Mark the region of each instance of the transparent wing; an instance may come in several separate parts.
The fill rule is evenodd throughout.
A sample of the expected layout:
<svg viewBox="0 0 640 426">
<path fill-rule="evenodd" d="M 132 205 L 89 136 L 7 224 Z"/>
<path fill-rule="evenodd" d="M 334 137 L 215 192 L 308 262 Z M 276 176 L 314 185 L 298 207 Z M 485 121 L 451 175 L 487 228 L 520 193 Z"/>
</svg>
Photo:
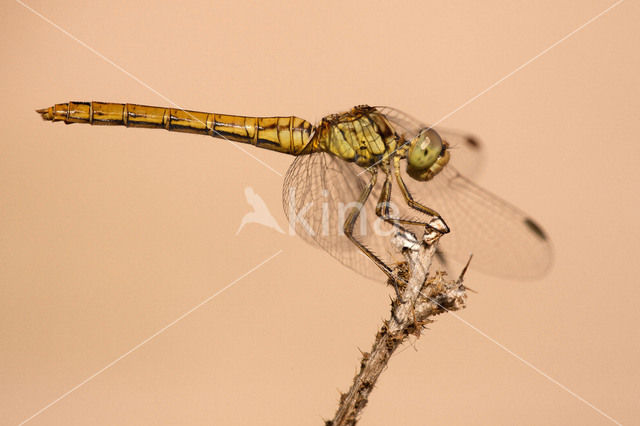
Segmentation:
<svg viewBox="0 0 640 426">
<path fill-rule="evenodd" d="M 363 190 L 369 182 L 371 175 L 355 164 L 344 161 L 328 153 L 320 152 L 308 155 L 298 156 L 288 170 L 283 184 L 283 206 L 290 224 L 297 234 L 306 241 L 322 248 L 346 266 L 367 277 L 380 281 L 385 280 L 386 275 L 343 234 L 343 226 L 351 208 L 355 207 Z M 375 216 L 375 209 L 384 177 L 379 175 L 377 185 L 363 207 L 354 229 L 354 236 L 386 263 L 390 265 L 403 260 L 391 244 L 392 227 Z"/>
<path fill-rule="evenodd" d="M 461 263 L 466 261 L 472 252 L 474 256 L 472 263 L 473 268 L 492 275 L 522 279 L 536 278 L 544 274 L 550 267 L 552 260 L 552 248 L 549 240 L 542 228 L 526 214 L 515 207 L 476 185 L 464 177 L 453 166 L 448 166 L 431 180 L 426 182 L 417 182 L 403 172 L 403 178 L 415 199 L 438 212 L 450 227 L 451 232 L 441 238 L 439 248 L 446 260 L 453 259 Z"/>
<path fill-rule="evenodd" d="M 453 168 L 448 166 L 429 182 L 417 182 L 405 173 L 403 159 L 401 174 L 415 199 L 438 212 L 451 228 L 451 232 L 441 238 L 439 247 L 442 257 L 439 268 L 447 261 L 447 267 L 451 266 L 450 261 L 465 262 L 470 254 L 474 255 L 473 268 L 492 275 L 522 279 L 534 278 L 542 275 L 549 269 L 552 259 L 552 247 L 542 228 L 523 212 L 466 179 Z M 298 156 L 287 172 L 283 188 L 283 205 L 290 224 L 298 235 L 306 241 L 323 249 L 342 263 L 362 275 L 380 281 L 386 277 L 343 233 L 343 225 L 350 208 L 355 206 L 370 177 L 359 167 L 326 153 Z M 363 208 L 354 230 L 354 235 L 389 266 L 403 260 L 391 243 L 392 227 L 378 218 L 374 213 L 384 176 L 379 176 L 378 183 Z M 393 216 L 421 220 L 428 222 L 429 218 L 408 207 L 395 184 L 392 193 Z M 409 230 L 420 236 L 419 226 Z"/>
<path fill-rule="evenodd" d="M 452 155 L 452 164 L 464 175 L 468 177 L 476 177 L 479 173 L 484 162 L 482 144 L 477 137 L 471 134 L 463 132 L 436 126 L 435 129 L 445 141 L 449 144 L 449 148 Z M 420 130 L 431 126 L 395 108 L 383 106 L 376 107 L 376 109 L 387 117 L 396 130 L 396 132 L 407 140 L 411 140 Z"/>
<path fill-rule="evenodd" d="M 466 262 L 470 253 L 474 253 L 473 268 L 493 275 L 524 279 L 544 275 L 552 261 L 552 247 L 543 230 L 526 214 L 463 177 L 455 167 L 460 164 L 460 153 L 452 149 L 450 164 L 429 182 L 417 182 L 406 174 L 406 160 L 401 161 L 401 173 L 415 200 L 439 212 L 452 230 L 440 240 L 440 254 L 445 261 Z M 361 168 L 326 153 L 314 153 L 297 157 L 287 172 L 283 189 L 284 208 L 290 224 L 300 237 L 322 248 L 346 266 L 365 276 L 378 280 L 385 280 L 385 275 L 343 234 L 343 226 L 350 209 L 355 206 L 371 176 Z M 392 227 L 375 216 L 375 207 L 378 202 L 384 175 L 380 172 L 377 184 L 362 211 L 354 230 L 354 236 L 391 267 L 404 259 L 391 244 Z M 381 106 L 380 111 L 385 113 L 399 135 L 406 139 L 410 138 L 426 125 L 397 110 Z M 395 210 L 394 217 L 422 220 L 428 222 L 429 218 L 408 207 L 394 180 L 391 200 Z M 420 226 L 409 229 L 417 236 L 421 235 Z"/>
</svg>

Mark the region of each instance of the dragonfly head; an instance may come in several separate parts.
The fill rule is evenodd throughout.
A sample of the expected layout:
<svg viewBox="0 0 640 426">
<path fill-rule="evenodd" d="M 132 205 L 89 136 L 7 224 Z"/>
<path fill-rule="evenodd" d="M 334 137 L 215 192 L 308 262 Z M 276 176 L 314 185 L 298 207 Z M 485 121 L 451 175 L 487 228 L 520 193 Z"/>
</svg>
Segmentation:
<svg viewBox="0 0 640 426">
<path fill-rule="evenodd" d="M 449 162 L 450 156 L 447 143 L 441 139 L 440 135 L 433 129 L 428 128 L 424 128 L 411 140 L 407 155 L 407 173 L 416 180 L 423 181 L 428 181 L 441 171 L 444 166 Z"/>
</svg>

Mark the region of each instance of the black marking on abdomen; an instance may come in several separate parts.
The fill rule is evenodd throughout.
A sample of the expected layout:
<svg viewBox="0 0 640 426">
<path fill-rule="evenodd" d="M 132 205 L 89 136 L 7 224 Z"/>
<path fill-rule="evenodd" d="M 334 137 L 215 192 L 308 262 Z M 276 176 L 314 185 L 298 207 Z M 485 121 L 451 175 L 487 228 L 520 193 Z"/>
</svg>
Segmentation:
<svg viewBox="0 0 640 426">
<path fill-rule="evenodd" d="M 256 146 L 265 145 L 267 145 L 279 147 L 280 145 L 280 143 L 265 139 L 259 138 L 258 138 L 256 142 Z"/>
<path fill-rule="evenodd" d="M 243 142 L 247 140 L 248 139 L 244 136 L 236 134 L 238 133 L 230 132 L 214 128 L 213 131 L 213 137 L 220 137 L 224 139 L 226 139 Z"/>
</svg>

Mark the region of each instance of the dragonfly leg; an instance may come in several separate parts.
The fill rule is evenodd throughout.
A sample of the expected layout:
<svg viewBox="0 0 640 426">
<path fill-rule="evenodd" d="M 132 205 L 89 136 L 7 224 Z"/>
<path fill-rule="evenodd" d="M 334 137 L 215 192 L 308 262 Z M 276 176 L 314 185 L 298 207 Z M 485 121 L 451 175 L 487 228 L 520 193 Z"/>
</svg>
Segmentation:
<svg viewBox="0 0 640 426">
<path fill-rule="evenodd" d="M 351 210 L 344 223 L 343 228 L 345 235 L 393 281 L 398 298 L 401 299 L 397 285 L 398 278 L 390 267 L 356 238 L 353 234 L 355 224 L 360 214 L 362 209 L 376 184 L 377 178 L 377 169 L 373 168 L 371 171 L 372 175 L 370 181 L 364 189 L 361 194 L 358 201 L 358 205 Z"/>
<path fill-rule="evenodd" d="M 403 225 L 431 226 L 429 224 L 423 221 L 400 218 L 392 216 L 390 211 L 391 203 L 392 177 L 387 173 L 378 202 L 376 209 L 376 215 L 388 223 L 395 226 L 405 232 L 409 232 Z"/>
<path fill-rule="evenodd" d="M 407 224 L 427 227 L 431 225 L 423 221 L 411 220 L 393 217 L 390 212 L 391 188 L 392 190 L 391 176 L 387 173 L 376 209 L 376 215 L 388 223 L 405 232 L 410 232 L 401 224 Z M 435 252 L 435 256 L 437 257 L 441 264 L 447 267 L 447 261 L 442 251 L 438 247 Z"/>
<path fill-rule="evenodd" d="M 400 157 L 396 156 L 394 159 L 394 170 L 398 184 L 405 199 L 409 207 L 434 218 L 426 226 L 442 234 L 450 233 L 450 230 L 446 223 L 439 213 L 432 209 L 418 202 L 414 199 L 402 178 L 400 172 Z"/>
</svg>

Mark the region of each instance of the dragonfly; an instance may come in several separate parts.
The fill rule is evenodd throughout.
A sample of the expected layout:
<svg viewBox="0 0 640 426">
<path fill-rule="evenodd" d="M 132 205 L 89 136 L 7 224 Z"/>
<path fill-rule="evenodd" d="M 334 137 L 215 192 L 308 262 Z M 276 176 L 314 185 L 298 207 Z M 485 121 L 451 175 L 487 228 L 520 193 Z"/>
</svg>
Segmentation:
<svg viewBox="0 0 640 426">
<path fill-rule="evenodd" d="M 66 102 L 37 110 L 44 120 L 101 125 L 153 128 L 207 135 L 296 156 L 286 174 L 283 186 L 283 206 L 292 230 L 306 241 L 323 249 L 346 266 L 366 277 L 378 280 L 385 278 L 396 279 L 396 266 L 404 260 L 391 236 L 398 232 L 415 237 L 435 232 L 441 236 L 436 258 L 439 269 L 450 269 L 452 262 L 464 263 L 473 252 L 475 269 L 499 277 L 521 279 L 539 278 L 547 272 L 552 261 L 551 243 L 543 228 L 524 212 L 475 184 L 457 170 L 474 168 L 475 164 L 468 153 L 478 149 L 479 144 L 475 138 L 455 131 L 436 129 L 401 111 L 390 107 L 359 105 L 345 112 L 327 115 L 316 124 L 294 116 L 258 117 L 212 113 L 126 103 L 92 102 Z"/>
</svg>

